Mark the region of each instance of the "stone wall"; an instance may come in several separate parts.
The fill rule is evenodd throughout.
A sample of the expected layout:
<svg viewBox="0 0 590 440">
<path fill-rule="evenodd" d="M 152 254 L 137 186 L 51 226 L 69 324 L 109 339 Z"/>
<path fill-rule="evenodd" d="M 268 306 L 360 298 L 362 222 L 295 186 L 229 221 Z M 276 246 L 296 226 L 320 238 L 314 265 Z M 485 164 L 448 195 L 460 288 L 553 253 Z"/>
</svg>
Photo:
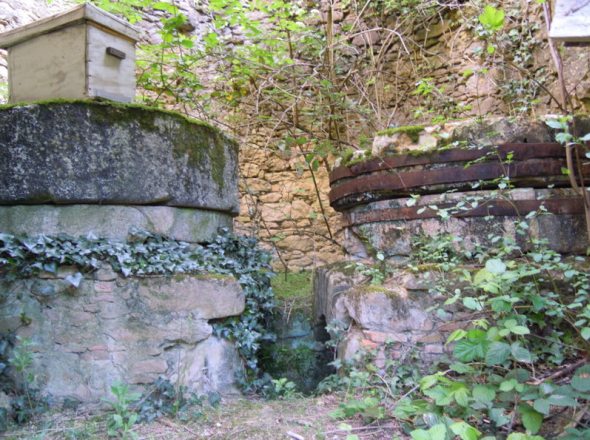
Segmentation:
<svg viewBox="0 0 590 440">
<path fill-rule="evenodd" d="M 36 380 L 34 386 L 57 401 L 67 399 L 87 403 L 98 403 L 109 394 L 110 387 L 119 381 L 137 387 L 152 383 L 161 376 L 198 393 L 213 391 L 229 392 L 234 389 L 235 374 L 239 373 L 241 362 L 234 345 L 212 336 L 211 320 L 240 314 L 244 310 L 245 299 L 239 284 L 231 277 L 179 275 L 173 278 L 162 276 L 123 278 L 106 264 L 94 273 L 85 275 L 77 288 L 65 279 L 77 273 L 77 268 L 63 266 L 55 273 L 42 273 L 33 278 L 12 281 L 0 279 L 0 289 L 3 293 L 0 310 L 0 334 L 10 333 L 22 339 L 29 338 Z"/>
<path fill-rule="evenodd" d="M 82 100 L 29 103 L 0 107 L 0 253 L 0 336 L 4 348 L 9 340 L 17 351 L 29 339 L 32 363 L 27 372 L 36 377 L 34 388 L 58 402 L 69 399 L 84 403 L 98 403 L 109 396 L 111 386 L 120 381 L 141 387 L 163 378 L 199 393 L 211 391 L 234 392 L 235 375 L 242 370 L 242 360 L 234 344 L 214 337 L 209 321 L 242 314 L 246 298 L 236 279 L 207 272 L 196 260 L 197 243 L 211 243 L 218 235 L 220 226 L 231 229 L 232 219 L 238 212 L 238 145 L 211 126 L 175 113 L 137 105 Z M 21 375 L 10 362 L 2 365 L 2 375 L 10 375 L 17 391 Z M 157 234 L 185 242 L 167 241 Z M 139 246 L 138 256 L 129 246 Z M 154 242 L 137 241 L 150 236 Z M 135 270 L 124 265 L 134 262 Z M 161 251 L 165 246 L 170 260 Z"/>
<path fill-rule="evenodd" d="M 436 283 L 437 272 L 414 273 L 398 268 L 393 275 L 383 286 L 370 286 L 366 278 L 351 267 L 336 264 L 318 269 L 314 278 L 314 314 L 315 322 L 339 325 L 344 334 L 338 336 L 341 340 L 337 348 L 338 357 L 342 360 L 351 361 L 363 353 L 375 352 L 377 362 L 383 362 L 387 358 L 399 359 L 407 357 L 411 353 L 419 356 L 424 362 L 428 362 L 446 352 L 450 352 L 450 347 L 443 345 L 449 333 L 462 326 L 462 320 L 466 315 L 459 311 L 455 313 L 436 314 L 430 311 L 435 306 L 441 306 L 446 299 L 443 295 L 434 294 L 428 290 Z"/>
</svg>

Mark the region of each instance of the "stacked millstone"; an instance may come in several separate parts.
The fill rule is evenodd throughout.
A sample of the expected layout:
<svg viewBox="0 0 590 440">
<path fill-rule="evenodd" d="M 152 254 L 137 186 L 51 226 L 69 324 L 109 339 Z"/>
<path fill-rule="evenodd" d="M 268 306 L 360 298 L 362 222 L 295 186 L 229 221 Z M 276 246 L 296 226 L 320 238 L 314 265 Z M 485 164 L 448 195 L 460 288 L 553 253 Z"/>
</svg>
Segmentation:
<svg viewBox="0 0 590 440">
<path fill-rule="evenodd" d="M 571 188 L 570 179 L 562 171 L 566 166 L 565 148 L 555 141 L 555 133 L 542 121 L 528 121 L 499 118 L 494 120 L 454 123 L 451 128 L 398 127 L 376 138 L 372 158 L 349 165 L 334 168 L 331 174 L 330 206 L 343 213 L 345 224 L 344 244 L 350 255 L 370 260 L 378 255 L 395 273 L 382 287 L 363 286 L 363 277 L 354 272 L 354 264 L 327 266 L 316 271 L 314 289 L 316 322 L 340 321 L 348 330 L 338 349 L 340 357 L 350 359 L 362 349 L 382 351 L 386 342 L 390 340 L 394 356 L 401 357 L 416 348 L 426 360 L 441 354 L 449 347 L 444 345 L 446 335 L 461 326 L 462 311 L 439 315 L 429 312 L 446 299 L 431 293 L 436 283 L 435 273 L 426 272 L 418 277 L 407 269 L 415 237 L 449 234 L 462 242 L 465 248 L 491 244 L 490 237 L 503 235 L 515 239 L 525 250 L 528 244 L 516 233 L 515 222 L 526 221 L 531 237 L 547 240 L 550 248 L 563 254 L 584 255 L 588 246 L 582 198 Z M 580 118 L 576 124 L 585 133 L 590 131 L 589 120 Z M 584 163 L 580 169 L 586 181 L 590 178 L 590 168 Z M 541 210 L 543 215 L 529 216 L 529 212 Z M 422 140 L 428 144 L 427 150 L 420 147 Z M 510 177 L 510 183 L 501 181 L 502 176 Z M 446 148 L 436 148 L 443 141 Z"/>
<path fill-rule="evenodd" d="M 233 218 L 238 212 L 237 170 L 238 152 L 237 144 L 212 127 L 176 114 L 138 106 L 90 101 L 75 101 L 12 106 L 0 108 L 0 231 L 7 234 L 92 236 L 124 241 L 133 227 L 194 244 L 212 241 L 220 227 L 231 228 Z M 241 366 L 234 346 L 212 336 L 212 327 L 207 321 L 241 314 L 245 306 L 244 295 L 236 279 L 211 274 L 143 277 L 135 276 L 123 277 L 104 262 L 99 270 L 84 275 L 74 290 L 70 278 L 77 273 L 77 268 L 61 267 L 55 272 L 42 272 L 32 278 L 9 280 L 0 272 L 0 334 L 12 334 L 33 340 L 34 367 L 41 393 L 51 395 L 59 401 L 67 398 L 96 403 L 108 395 L 110 386 L 116 382 L 140 385 L 152 383 L 161 376 L 196 391 L 227 391 L 233 388 L 234 374 Z"/>
</svg>

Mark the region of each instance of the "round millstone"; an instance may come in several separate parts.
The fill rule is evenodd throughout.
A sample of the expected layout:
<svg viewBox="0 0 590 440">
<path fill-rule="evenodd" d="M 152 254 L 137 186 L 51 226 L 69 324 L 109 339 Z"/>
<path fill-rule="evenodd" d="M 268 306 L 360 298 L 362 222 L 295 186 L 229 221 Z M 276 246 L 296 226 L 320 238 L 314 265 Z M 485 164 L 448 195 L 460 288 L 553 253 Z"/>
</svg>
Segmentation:
<svg viewBox="0 0 590 440">
<path fill-rule="evenodd" d="M 0 204 L 81 204 L 161 205 L 198 208 L 226 212 L 235 215 L 239 212 L 238 189 L 238 148 L 236 143 L 211 126 L 173 113 L 135 105 L 128 105 L 91 101 L 53 102 L 0 108 Z"/>
</svg>

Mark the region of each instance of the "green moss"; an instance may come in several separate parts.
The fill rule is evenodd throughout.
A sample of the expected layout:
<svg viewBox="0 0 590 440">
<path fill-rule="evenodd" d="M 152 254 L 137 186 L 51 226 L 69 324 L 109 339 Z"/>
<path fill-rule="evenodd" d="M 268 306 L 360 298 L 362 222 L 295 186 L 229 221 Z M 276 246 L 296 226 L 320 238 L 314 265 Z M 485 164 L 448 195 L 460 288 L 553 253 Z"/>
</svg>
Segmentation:
<svg viewBox="0 0 590 440">
<path fill-rule="evenodd" d="M 4 105 L 0 106 L 0 111 L 33 105 L 38 106 L 48 106 L 65 104 L 91 107 L 93 112 L 92 117 L 100 123 L 109 124 L 137 124 L 146 131 L 164 130 L 168 128 L 157 123 L 157 118 L 163 115 L 171 116 L 175 122 L 180 125 L 181 129 L 175 129 L 168 133 L 175 148 L 174 153 L 177 158 L 188 157 L 188 162 L 191 166 L 200 168 L 207 167 L 211 174 L 221 193 L 225 185 L 226 147 L 237 155 L 237 143 L 227 137 L 214 127 L 202 121 L 197 120 L 177 112 L 138 104 L 124 103 L 92 99 L 53 99 L 49 100 Z"/>
<path fill-rule="evenodd" d="M 368 295 L 381 294 L 386 296 L 394 301 L 398 308 L 401 308 L 404 298 L 400 297 L 398 291 L 389 289 L 383 286 L 376 285 L 364 284 L 356 287 L 347 294 L 353 298 L 357 304 L 361 304 L 366 299 L 362 298 Z"/>
<path fill-rule="evenodd" d="M 390 128 L 377 132 L 377 135 L 390 136 L 397 133 L 402 133 L 406 134 L 410 137 L 413 142 L 418 142 L 419 138 L 419 134 L 423 131 L 425 127 L 421 125 L 406 125 L 408 126 L 403 126 Z"/>
<path fill-rule="evenodd" d="M 271 284 L 277 300 L 287 300 L 304 297 L 307 298 L 311 297 L 312 285 L 312 271 L 302 271 L 300 272 L 291 272 L 279 274 L 273 278 Z"/>
<path fill-rule="evenodd" d="M 56 99 L 22 102 L 11 104 L 4 104 L 0 105 L 0 111 L 15 108 L 35 105 L 42 106 L 46 106 L 58 104 L 78 104 L 92 106 L 99 106 L 107 108 L 128 109 L 142 110 L 156 114 L 166 114 L 183 119 L 193 124 L 209 127 L 216 130 L 213 126 L 203 121 L 189 117 L 184 114 L 171 110 L 165 109 L 133 103 L 125 103 L 113 101 L 108 101 L 100 99 L 74 99 L 56 98 Z"/>
</svg>

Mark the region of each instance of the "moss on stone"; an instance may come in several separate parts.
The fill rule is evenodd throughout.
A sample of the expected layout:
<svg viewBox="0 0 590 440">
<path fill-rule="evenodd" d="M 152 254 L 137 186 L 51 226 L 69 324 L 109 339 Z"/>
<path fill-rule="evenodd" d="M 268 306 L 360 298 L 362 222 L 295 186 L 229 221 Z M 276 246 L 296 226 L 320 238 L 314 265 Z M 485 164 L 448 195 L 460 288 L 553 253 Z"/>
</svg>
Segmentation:
<svg viewBox="0 0 590 440">
<path fill-rule="evenodd" d="M 115 124 L 137 124 L 147 132 L 163 129 L 158 124 L 158 117 L 165 115 L 171 117 L 183 129 L 171 131 L 169 135 L 174 145 L 174 153 L 177 158 L 188 157 L 188 163 L 194 167 L 201 167 L 209 165 L 212 178 L 221 192 L 225 186 L 226 146 L 237 150 L 237 143 L 223 134 L 216 128 L 202 121 L 195 119 L 174 111 L 132 103 L 124 103 L 94 99 L 54 99 L 50 100 L 36 101 L 4 105 L 0 105 L 0 111 L 29 106 L 77 105 L 92 107 L 93 111 L 93 117 L 100 122 L 108 125 Z"/>
<path fill-rule="evenodd" d="M 312 276 L 311 271 L 302 271 L 297 273 L 295 272 L 281 273 L 274 277 L 271 282 L 273 290 L 275 294 L 275 298 L 279 300 L 285 300 L 303 297 L 311 297 L 311 290 Z"/>
<path fill-rule="evenodd" d="M 11 104 L 0 104 L 0 111 L 14 108 L 31 106 L 36 105 L 41 106 L 45 106 L 61 104 L 76 104 L 92 106 L 101 106 L 106 108 L 129 109 L 141 110 L 157 114 L 165 114 L 180 118 L 197 125 L 209 127 L 215 130 L 218 130 L 211 125 L 205 122 L 175 111 L 134 103 L 125 103 L 100 99 L 75 99 L 58 98 L 54 99 L 34 101 L 22 102 Z"/>
<path fill-rule="evenodd" d="M 426 128 L 421 125 L 408 125 L 406 126 L 402 126 L 385 129 L 378 132 L 377 131 L 377 135 L 390 136 L 399 133 L 403 133 L 408 135 L 413 142 L 418 142 L 419 138 L 419 134 Z"/>
</svg>

